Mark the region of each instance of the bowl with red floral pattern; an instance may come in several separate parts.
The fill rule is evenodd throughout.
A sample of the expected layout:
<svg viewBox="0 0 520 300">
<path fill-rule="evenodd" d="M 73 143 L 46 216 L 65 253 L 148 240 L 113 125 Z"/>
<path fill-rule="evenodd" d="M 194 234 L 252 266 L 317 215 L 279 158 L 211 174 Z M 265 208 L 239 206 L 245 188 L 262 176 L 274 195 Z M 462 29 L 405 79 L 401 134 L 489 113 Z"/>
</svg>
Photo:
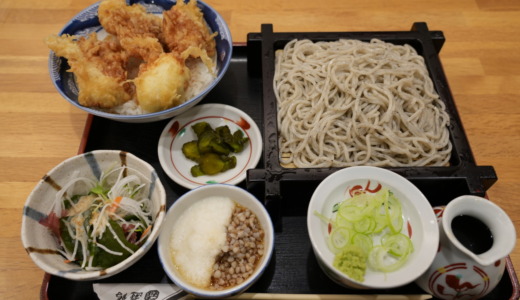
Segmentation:
<svg viewBox="0 0 520 300">
<path fill-rule="evenodd" d="M 309 203 L 307 217 L 308 231 L 314 253 L 321 268 L 332 281 L 349 288 L 370 289 L 382 289 L 399 287 L 414 281 L 418 277 L 430 266 L 437 252 L 439 232 L 434 212 L 428 200 L 416 186 L 405 178 L 394 172 L 383 168 L 367 166 L 357 166 L 342 169 L 331 174 L 320 183 L 314 192 Z"/>
</svg>

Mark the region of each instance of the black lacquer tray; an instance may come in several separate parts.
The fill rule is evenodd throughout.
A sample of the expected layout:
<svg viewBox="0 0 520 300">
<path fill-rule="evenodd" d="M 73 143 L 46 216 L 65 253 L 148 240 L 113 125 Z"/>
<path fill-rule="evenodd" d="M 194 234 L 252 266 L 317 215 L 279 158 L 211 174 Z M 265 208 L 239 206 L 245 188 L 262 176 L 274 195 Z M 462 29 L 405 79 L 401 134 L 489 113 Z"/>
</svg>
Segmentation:
<svg viewBox="0 0 520 300">
<path fill-rule="evenodd" d="M 275 238 L 275 251 L 267 272 L 247 291 L 254 293 L 325 294 L 423 294 L 422 290 L 413 283 L 396 289 L 380 290 L 357 290 L 344 288 L 332 282 L 320 269 L 312 250 L 306 227 L 306 209 L 314 188 L 324 174 L 333 170 L 328 170 L 319 176 L 311 176 L 309 184 L 303 185 L 293 178 L 289 178 L 281 187 L 282 200 L 273 213 L 278 217 L 279 226 Z M 162 169 L 157 154 L 157 147 L 160 135 L 168 120 L 143 124 L 122 123 L 90 115 L 87 120 L 84 136 L 78 152 L 84 152 L 100 149 L 116 149 L 130 152 L 147 161 L 155 168 L 166 189 L 168 207 L 187 190 L 171 180 Z M 225 76 L 219 84 L 201 103 L 225 103 L 236 107 L 249 114 L 264 132 L 264 137 L 271 133 L 271 129 L 266 128 L 274 121 L 264 119 L 263 110 L 269 105 L 262 100 L 265 87 L 261 73 L 261 53 L 268 48 L 258 40 L 259 34 L 251 34 L 248 45 L 234 45 L 232 63 Z M 41 291 L 41 299 L 98 299 L 93 290 L 93 283 L 171 283 L 161 267 L 155 246 L 139 261 L 128 269 L 112 277 L 98 281 L 72 281 L 46 274 L 43 280 Z M 422 171 L 407 170 L 407 176 L 418 186 L 434 206 L 446 204 L 456 196 L 475 192 L 467 182 L 466 171 L 460 170 L 452 173 L 435 173 L 432 169 L 427 177 Z M 266 199 L 266 188 L 270 183 L 277 184 L 288 175 L 283 174 L 280 178 L 274 176 L 274 170 L 266 167 L 265 159 L 271 159 L 270 154 L 266 154 L 256 169 L 251 171 L 250 180 L 241 183 L 240 186 L 247 189 L 261 199 Z M 518 280 L 511 262 L 508 257 L 506 270 L 499 285 L 486 299 L 518 299 Z M 493 177 L 492 167 L 481 169 L 471 165 L 480 177 Z M 433 32 L 426 34 L 435 37 L 432 42 L 439 48 L 443 41 L 441 32 Z M 460 150 L 457 154 L 472 161 L 469 147 Z M 271 174 L 272 178 L 265 175 L 258 179 L 251 174 Z M 473 183 L 484 189 L 489 183 Z M 450 188 L 432 189 L 446 184 Z M 384 32 L 374 34 L 384 36 Z M 399 36 L 399 32 L 392 35 Z"/>
</svg>

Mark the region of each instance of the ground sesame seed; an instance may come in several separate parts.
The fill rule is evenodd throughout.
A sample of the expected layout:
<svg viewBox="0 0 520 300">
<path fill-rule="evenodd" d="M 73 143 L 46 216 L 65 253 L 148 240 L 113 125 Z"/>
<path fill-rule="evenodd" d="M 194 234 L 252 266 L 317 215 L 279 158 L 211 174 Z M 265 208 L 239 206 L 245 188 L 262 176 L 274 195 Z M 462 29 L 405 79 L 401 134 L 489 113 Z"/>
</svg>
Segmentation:
<svg viewBox="0 0 520 300">
<path fill-rule="evenodd" d="M 239 284 L 246 280 L 251 276 L 262 256 L 264 247 L 263 242 L 264 233 L 255 214 L 248 209 L 237 205 L 234 210 L 229 226 L 227 228 L 227 241 L 226 245 L 222 247 L 221 252 L 213 269 L 213 274 L 211 280 L 212 283 L 211 288 L 215 290 L 222 290 Z"/>
</svg>

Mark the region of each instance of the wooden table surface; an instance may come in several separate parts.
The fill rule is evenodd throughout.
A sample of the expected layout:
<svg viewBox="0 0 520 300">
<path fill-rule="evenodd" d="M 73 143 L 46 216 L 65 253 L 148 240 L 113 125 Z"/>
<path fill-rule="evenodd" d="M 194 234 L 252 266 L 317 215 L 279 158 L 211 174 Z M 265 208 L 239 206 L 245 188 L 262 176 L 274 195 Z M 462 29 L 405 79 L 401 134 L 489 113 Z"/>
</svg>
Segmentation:
<svg viewBox="0 0 520 300">
<path fill-rule="evenodd" d="M 259 32 L 262 23 L 273 23 L 275 31 L 409 31 L 413 22 L 422 21 L 427 22 L 430 30 L 443 30 L 446 40 L 440 55 L 452 92 L 478 165 L 493 165 L 500 179 L 488 192 L 489 198 L 508 212 L 518 230 L 520 226 L 520 181 L 518 177 L 520 173 L 520 0 L 460 0 L 344 1 L 287 0 L 281 1 L 206 0 L 206 2 L 218 10 L 229 24 L 234 42 L 245 42 L 248 32 Z M 20 237 L 22 211 L 25 200 L 39 179 L 49 170 L 63 160 L 77 154 L 87 114 L 65 101 L 55 89 L 48 74 L 47 63 L 49 51 L 43 43 L 44 37 L 57 32 L 75 15 L 96 0 L 50 0 L 34 1 L 0 0 L 0 295 L 5 299 L 38 299 L 44 273 L 31 260 L 23 248 Z M 520 270 L 520 246 L 510 255 L 516 270 Z"/>
</svg>

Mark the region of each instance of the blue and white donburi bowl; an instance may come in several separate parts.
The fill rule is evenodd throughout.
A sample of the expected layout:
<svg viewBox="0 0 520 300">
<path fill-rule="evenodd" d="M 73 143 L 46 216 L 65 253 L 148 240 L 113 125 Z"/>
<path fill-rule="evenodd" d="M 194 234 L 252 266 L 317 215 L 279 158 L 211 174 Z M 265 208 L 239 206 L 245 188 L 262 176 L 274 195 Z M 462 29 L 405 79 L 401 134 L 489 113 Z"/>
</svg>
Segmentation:
<svg viewBox="0 0 520 300">
<path fill-rule="evenodd" d="M 78 88 L 75 81 L 73 73 L 67 71 L 69 67 L 67 60 L 56 56 L 52 50 L 50 53 L 48 66 L 52 82 L 61 96 L 73 105 L 91 114 L 101 117 L 122 122 L 135 123 L 140 123 L 151 122 L 168 119 L 178 115 L 186 111 L 198 103 L 215 87 L 225 74 L 229 66 L 231 60 L 233 47 L 232 39 L 230 31 L 223 17 L 214 9 L 202 1 L 197 0 L 197 4 L 204 16 L 204 19 L 210 28 L 212 32 L 219 32 L 215 38 L 217 54 L 216 61 L 216 76 L 212 82 L 197 95 L 181 104 L 177 106 L 161 111 L 151 113 L 132 115 L 124 115 L 107 112 L 93 108 L 86 107 L 79 104 L 78 99 Z M 98 10 L 100 2 L 97 2 L 80 12 L 61 29 L 58 35 L 66 34 L 73 35 L 86 36 L 91 33 L 95 32 L 102 36 L 106 34 L 98 19 Z M 178 1 L 174 0 L 128 0 L 127 5 L 139 4 L 145 7 L 148 13 L 160 15 L 163 11 L 168 10 Z"/>
</svg>

